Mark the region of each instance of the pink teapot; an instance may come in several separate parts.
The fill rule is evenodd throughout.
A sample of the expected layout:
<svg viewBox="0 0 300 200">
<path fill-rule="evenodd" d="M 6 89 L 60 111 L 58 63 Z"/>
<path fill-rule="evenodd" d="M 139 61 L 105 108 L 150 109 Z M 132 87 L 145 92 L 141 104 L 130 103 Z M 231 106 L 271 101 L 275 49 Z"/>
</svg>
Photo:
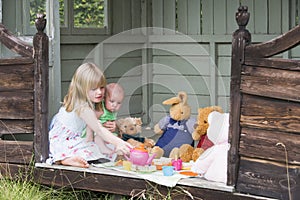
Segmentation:
<svg viewBox="0 0 300 200">
<path fill-rule="evenodd" d="M 153 156 L 149 156 L 149 154 L 147 150 L 145 149 L 143 145 L 139 146 L 141 147 L 137 147 L 130 150 L 130 158 L 128 158 L 125 154 L 125 158 L 133 164 L 142 166 L 149 165 L 153 162 L 152 161 L 156 155 L 156 154 L 151 155 Z"/>
</svg>

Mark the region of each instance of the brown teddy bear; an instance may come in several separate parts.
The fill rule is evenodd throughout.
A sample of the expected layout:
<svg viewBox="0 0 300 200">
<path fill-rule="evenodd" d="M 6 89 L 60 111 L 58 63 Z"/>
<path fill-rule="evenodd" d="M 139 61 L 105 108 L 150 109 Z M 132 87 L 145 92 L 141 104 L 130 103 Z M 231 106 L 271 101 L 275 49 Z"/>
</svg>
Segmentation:
<svg viewBox="0 0 300 200">
<path fill-rule="evenodd" d="M 131 117 L 124 117 L 126 118 L 121 118 L 116 121 L 116 123 L 119 133 L 120 138 L 121 138 L 131 144 L 132 146 L 137 147 L 141 146 L 142 143 L 146 148 L 151 148 L 153 147 L 155 143 L 154 140 L 144 137 L 141 136 L 142 128 L 142 122 L 141 118 Z"/>
<path fill-rule="evenodd" d="M 187 96 L 186 92 L 182 91 L 178 92 L 177 96 L 163 101 L 163 105 L 170 105 L 169 114 L 160 120 L 154 127 L 154 132 L 161 135 L 154 146 L 158 146 L 164 150 L 164 157 L 170 157 L 170 153 L 174 148 L 178 148 L 184 144 L 188 144 L 192 145 L 193 143 L 192 133 L 194 130 L 194 126 L 196 119 L 191 116 L 191 109 L 187 102 Z"/>
<path fill-rule="evenodd" d="M 189 144 L 184 144 L 178 148 L 174 148 L 169 156 L 173 158 L 178 157 L 180 157 L 183 161 L 184 162 L 188 162 L 191 160 L 196 161 L 205 150 L 212 146 L 213 146 L 213 144 L 208 138 L 206 134 L 207 134 L 207 130 L 209 126 L 208 120 L 208 116 L 211 112 L 216 111 L 222 113 L 224 112 L 220 106 L 209 106 L 211 107 L 199 108 L 198 111 L 197 122 L 194 127 L 195 128 L 193 134 L 192 132 L 192 137 L 194 141 L 199 141 L 197 147 L 195 148 Z"/>
<path fill-rule="evenodd" d="M 207 130 L 209 126 L 208 120 L 208 116 L 211 112 L 216 111 L 222 113 L 224 112 L 220 106 L 209 106 L 211 107 L 199 108 L 198 111 L 197 123 L 195 124 L 195 128 L 193 133 L 192 134 L 194 141 L 199 141 L 197 148 L 202 148 L 205 150 L 214 144 L 207 138 Z"/>
</svg>

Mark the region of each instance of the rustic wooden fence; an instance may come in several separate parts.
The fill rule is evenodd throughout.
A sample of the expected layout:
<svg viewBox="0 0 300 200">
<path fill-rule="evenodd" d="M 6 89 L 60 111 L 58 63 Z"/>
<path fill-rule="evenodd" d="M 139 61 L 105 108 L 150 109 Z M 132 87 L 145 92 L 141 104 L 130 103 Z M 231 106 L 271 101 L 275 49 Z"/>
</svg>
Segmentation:
<svg viewBox="0 0 300 200">
<path fill-rule="evenodd" d="M 231 87 L 230 100 L 230 138 L 231 148 L 229 154 L 229 171 L 228 184 L 235 184 L 236 188 L 239 192 L 271 197 L 282 199 L 297 199 L 300 195 L 300 100 L 300 61 L 296 60 L 279 58 L 275 56 L 287 51 L 300 44 L 300 26 L 296 27 L 284 34 L 274 39 L 264 43 L 255 44 L 251 44 L 251 35 L 246 28 L 249 18 L 249 14 L 246 7 L 240 7 L 236 15 L 239 28 L 233 35 L 232 52 Z"/>
<path fill-rule="evenodd" d="M 4 25 L 0 24 L 0 40 L 6 47 L 21 56 L 10 58 L 0 59 L 0 129 L 1 139 L 0 158 L 1 174 L 9 176 L 19 175 L 21 170 L 29 170 L 34 159 L 39 162 L 44 162 L 48 155 L 48 136 L 47 132 L 48 122 L 48 36 L 43 32 L 46 22 L 43 15 L 38 15 L 36 22 L 36 27 L 38 31 L 33 38 L 33 46 L 25 43 L 13 35 L 10 31 L 6 29 Z"/>
</svg>

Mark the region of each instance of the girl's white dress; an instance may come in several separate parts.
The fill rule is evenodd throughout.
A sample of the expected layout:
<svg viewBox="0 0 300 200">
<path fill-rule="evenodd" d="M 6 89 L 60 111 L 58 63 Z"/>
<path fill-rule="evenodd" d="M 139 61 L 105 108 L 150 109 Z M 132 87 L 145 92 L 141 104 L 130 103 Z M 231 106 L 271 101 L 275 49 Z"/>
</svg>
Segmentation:
<svg viewBox="0 0 300 200">
<path fill-rule="evenodd" d="M 86 124 L 74 111 L 70 112 L 67 112 L 64 107 L 60 107 L 59 111 L 54 117 L 50 125 L 49 138 L 49 142 L 50 142 L 49 146 L 50 154 L 47 163 L 52 164 L 57 161 L 59 161 L 69 157 L 75 156 L 79 156 L 83 158 L 88 161 L 92 160 L 96 160 L 100 158 L 105 158 L 106 156 L 101 153 L 97 145 L 93 142 L 86 142 L 85 138 L 81 137 L 82 132 L 86 126 Z"/>
</svg>

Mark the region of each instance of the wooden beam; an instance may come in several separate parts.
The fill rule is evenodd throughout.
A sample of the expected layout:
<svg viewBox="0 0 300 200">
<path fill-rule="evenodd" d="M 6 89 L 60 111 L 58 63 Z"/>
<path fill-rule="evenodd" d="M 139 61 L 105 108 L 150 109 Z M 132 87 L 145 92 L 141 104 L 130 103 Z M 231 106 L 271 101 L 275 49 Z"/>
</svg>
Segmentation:
<svg viewBox="0 0 300 200">
<path fill-rule="evenodd" d="M 247 55 L 253 57 L 253 58 L 258 57 L 271 57 L 271 56 L 279 54 L 290 49 L 294 47 L 300 43 L 300 24 L 292 29 L 285 33 L 279 36 L 278 37 L 266 42 L 248 46 L 245 50 L 246 54 Z"/>
<path fill-rule="evenodd" d="M 1 43 L 5 45 L 7 48 L 13 51 L 22 56 L 27 57 L 32 57 L 33 55 L 33 47 L 28 44 L 27 44 L 13 35 L 3 24 L 0 24 L 0 39 Z"/>
<path fill-rule="evenodd" d="M 152 199 L 161 199 L 170 193 L 172 199 L 176 199 L 180 200 L 187 199 L 191 199 L 191 195 L 194 199 L 213 200 L 219 199 L 226 200 L 251 200 L 257 198 L 254 196 L 248 196 L 235 193 L 198 187 L 194 186 L 178 185 L 172 188 L 165 187 L 142 179 L 129 176 L 118 176 L 110 174 L 103 174 L 88 172 L 81 170 L 80 171 L 64 169 L 36 167 L 34 173 L 35 179 L 37 183 L 53 186 L 65 187 L 81 189 L 102 192 L 125 195 L 126 196 L 130 196 L 139 192 L 144 191 L 148 194 L 151 194 Z"/>
<path fill-rule="evenodd" d="M 237 191 L 240 191 L 246 193 L 259 195 L 279 199 L 289 199 L 289 189 L 291 193 L 291 199 L 298 199 L 300 195 L 300 166 L 291 166 L 288 168 L 289 176 L 287 174 L 287 170 L 285 165 L 279 165 L 275 162 L 267 162 L 263 160 L 255 159 L 250 159 L 242 156 L 240 163 L 240 168 L 237 187 Z M 290 184 L 288 186 L 288 178 Z"/>
<path fill-rule="evenodd" d="M 246 28 L 249 18 L 248 7 L 240 6 L 236 15 L 236 20 L 240 28 L 233 33 L 232 47 L 231 70 L 230 95 L 230 115 L 229 138 L 229 142 L 231 145 L 228 154 L 228 176 L 227 183 L 229 185 L 235 185 L 238 171 L 239 159 L 238 151 L 240 132 L 240 115 L 241 95 L 240 91 L 241 75 L 241 67 L 244 62 L 244 50 L 246 45 L 250 43 L 251 39 L 251 35 Z"/>
<path fill-rule="evenodd" d="M 292 134 L 278 131 L 244 127 L 241 130 L 241 138 L 239 151 L 241 156 L 263 159 L 266 160 L 279 162 L 284 164 L 286 163 L 285 150 L 276 144 L 281 143 L 286 146 L 288 157 L 288 164 L 300 164 L 300 147 L 299 149 L 300 143 L 300 134 Z"/>
<path fill-rule="evenodd" d="M 39 14 L 38 13 L 36 21 L 36 27 L 38 31 L 34 36 L 33 40 L 34 52 L 35 65 L 34 72 L 34 91 L 35 89 L 34 98 L 34 144 L 35 162 L 45 162 L 48 157 L 49 153 L 48 126 L 48 112 L 49 80 L 49 62 L 48 64 L 49 56 L 49 39 L 47 35 L 43 32 L 46 26 L 46 22 L 45 15 Z"/>
<path fill-rule="evenodd" d="M 29 141 L 14 141 L 0 140 L 0 162 L 2 162 L 18 164 L 28 165 L 32 160 L 33 156 L 33 142 Z"/>
</svg>

